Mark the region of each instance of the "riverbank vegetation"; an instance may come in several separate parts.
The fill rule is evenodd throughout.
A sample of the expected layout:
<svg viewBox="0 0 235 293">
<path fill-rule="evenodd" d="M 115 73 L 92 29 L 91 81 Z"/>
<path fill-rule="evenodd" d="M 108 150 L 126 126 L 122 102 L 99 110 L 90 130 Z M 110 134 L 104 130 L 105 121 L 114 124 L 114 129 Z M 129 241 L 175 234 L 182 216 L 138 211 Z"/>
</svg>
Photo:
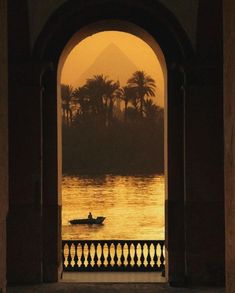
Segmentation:
<svg viewBox="0 0 235 293">
<path fill-rule="evenodd" d="M 82 87 L 74 88 L 69 85 L 61 84 L 63 133 L 63 173 L 90 174 L 109 173 L 118 174 L 163 173 L 164 155 L 163 135 L 164 127 L 164 113 L 163 109 L 154 103 L 153 98 L 156 94 L 156 82 L 148 75 L 142 71 L 136 71 L 129 79 L 124 87 L 121 87 L 118 81 L 114 81 L 103 75 L 96 75 L 88 79 Z"/>
</svg>

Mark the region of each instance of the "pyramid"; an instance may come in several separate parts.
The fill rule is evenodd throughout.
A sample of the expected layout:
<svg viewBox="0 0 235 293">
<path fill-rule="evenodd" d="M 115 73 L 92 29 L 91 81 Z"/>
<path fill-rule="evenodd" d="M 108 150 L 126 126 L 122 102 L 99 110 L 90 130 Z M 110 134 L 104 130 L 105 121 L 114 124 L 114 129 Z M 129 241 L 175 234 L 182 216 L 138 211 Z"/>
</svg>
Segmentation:
<svg viewBox="0 0 235 293">
<path fill-rule="evenodd" d="M 86 80 L 93 77 L 94 75 L 98 75 L 102 74 L 115 81 L 119 80 L 120 83 L 123 87 L 127 81 L 138 68 L 134 65 L 121 49 L 115 45 L 116 44 L 111 43 L 104 49 L 96 59 L 92 65 L 84 72 L 80 76 L 73 85 L 75 87 L 81 86 L 85 84 Z"/>
</svg>

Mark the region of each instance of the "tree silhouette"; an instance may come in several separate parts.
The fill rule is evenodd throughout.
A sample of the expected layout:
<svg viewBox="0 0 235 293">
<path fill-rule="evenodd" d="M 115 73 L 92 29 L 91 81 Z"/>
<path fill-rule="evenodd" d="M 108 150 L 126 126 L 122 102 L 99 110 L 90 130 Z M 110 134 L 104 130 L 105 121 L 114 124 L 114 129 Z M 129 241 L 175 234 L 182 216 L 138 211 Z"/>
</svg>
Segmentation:
<svg viewBox="0 0 235 293">
<path fill-rule="evenodd" d="M 78 111 L 78 115 L 88 115 L 91 111 L 91 105 L 89 96 L 89 92 L 87 88 L 84 86 L 82 87 L 76 88 L 73 93 L 73 97 L 74 97 L 76 101 L 79 106 Z"/>
<path fill-rule="evenodd" d="M 114 101 L 116 96 L 115 94 L 119 87 L 119 82 L 115 82 L 102 75 L 96 75 L 91 78 L 87 79 L 86 84 L 82 87 L 80 87 L 74 91 L 73 95 L 75 96 L 79 105 L 79 114 L 85 115 L 90 114 L 94 116 L 99 116 L 106 124 L 110 124 L 113 117 L 113 109 Z"/>
<path fill-rule="evenodd" d="M 67 85 L 62 85 L 62 104 L 63 116 L 67 124 L 63 129 L 63 164 L 64 172 L 73 172 L 86 174 L 90 173 L 132 173 L 163 172 L 164 134 L 164 125 L 163 108 L 157 106 L 150 97 L 155 95 L 155 81 L 148 75 L 141 71 L 135 71 L 126 85 L 121 88 L 118 81 L 114 81 L 103 75 L 95 75 L 87 80 L 83 86 L 77 88 L 73 91 L 72 87 Z M 77 114 L 75 117 L 75 109 Z"/>
<path fill-rule="evenodd" d="M 161 108 L 154 104 L 154 103 L 152 99 L 146 99 L 144 102 L 144 110 L 143 110 L 145 114 L 146 118 L 147 119 L 153 121 L 157 119 L 158 114 L 160 110 L 160 109 Z"/>
<path fill-rule="evenodd" d="M 119 96 L 119 91 L 118 91 L 120 86 L 119 82 L 114 82 L 111 80 L 106 80 L 106 87 L 105 96 L 107 100 L 106 110 L 107 112 L 107 125 L 109 125 L 112 123 L 113 117 L 113 112 L 114 100 L 118 98 Z"/>
<path fill-rule="evenodd" d="M 135 107 L 136 105 L 136 92 L 134 88 L 128 86 L 124 86 L 124 87 L 120 89 L 121 93 L 121 98 L 124 102 L 124 118 L 125 122 L 127 118 L 127 113 L 128 103 L 131 102 Z"/>
<path fill-rule="evenodd" d="M 103 115 L 104 113 L 104 96 L 106 92 L 106 83 L 107 77 L 106 77 L 102 75 L 96 75 L 92 78 L 87 79 L 86 83 L 84 87 L 85 87 L 87 91 L 87 95 L 90 97 L 90 100 L 93 112 L 98 115 Z"/>
<path fill-rule="evenodd" d="M 62 111 L 63 119 L 67 125 L 68 127 L 72 121 L 72 107 L 73 91 L 73 87 L 70 85 L 62 84 L 61 87 L 62 108 Z"/>
<path fill-rule="evenodd" d="M 147 75 L 146 74 L 144 71 L 137 71 L 135 72 L 134 72 L 131 78 L 127 82 L 129 87 L 133 88 L 136 92 L 138 100 L 140 104 L 140 113 L 143 118 L 144 111 L 143 110 L 145 96 L 154 96 L 155 94 L 155 90 L 156 86 L 155 81 L 151 76 Z"/>
</svg>

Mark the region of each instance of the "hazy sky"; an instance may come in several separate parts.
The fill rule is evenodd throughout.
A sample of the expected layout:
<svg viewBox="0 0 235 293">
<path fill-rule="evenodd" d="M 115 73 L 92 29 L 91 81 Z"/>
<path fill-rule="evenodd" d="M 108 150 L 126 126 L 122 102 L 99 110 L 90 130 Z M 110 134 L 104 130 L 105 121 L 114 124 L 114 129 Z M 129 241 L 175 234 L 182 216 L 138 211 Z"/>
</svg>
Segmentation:
<svg viewBox="0 0 235 293">
<path fill-rule="evenodd" d="M 66 84 L 70 84 L 74 86 L 79 77 L 90 68 L 97 58 L 107 46 L 113 43 L 118 47 L 139 70 L 143 70 L 148 74 L 155 79 L 157 87 L 156 90 L 156 100 L 154 99 L 159 105 L 164 106 L 164 79 L 162 70 L 159 62 L 155 54 L 149 45 L 139 38 L 133 35 L 127 33 L 115 31 L 107 31 L 105 32 L 97 33 L 85 39 L 75 46 L 67 58 L 63 67 L 61 77 L 61 83 Z M 101 74 L 107 75 L 105 72 L 105 68 L 102 68 L 102 72 L 97 72 L 97 74 Z M 114 78 L 109 74 L 108 74 L 110 78 Z M 118 73 L 115 72 L 114 75 Z"/>
</svg>

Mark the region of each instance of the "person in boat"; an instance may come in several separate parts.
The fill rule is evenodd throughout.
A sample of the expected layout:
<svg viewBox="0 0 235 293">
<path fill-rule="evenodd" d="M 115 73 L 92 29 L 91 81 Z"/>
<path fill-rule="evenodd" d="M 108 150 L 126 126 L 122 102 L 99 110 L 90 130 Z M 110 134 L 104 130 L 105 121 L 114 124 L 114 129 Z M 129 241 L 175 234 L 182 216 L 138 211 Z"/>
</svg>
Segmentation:
<svg viewBox="0 0 235 293">
<path fill-rule="evenodd" d="M 93 217 L 91 213 L 92 212 L 89 212 L 88 217 L 88 219 L 93 219 Z"/>
</svg>

